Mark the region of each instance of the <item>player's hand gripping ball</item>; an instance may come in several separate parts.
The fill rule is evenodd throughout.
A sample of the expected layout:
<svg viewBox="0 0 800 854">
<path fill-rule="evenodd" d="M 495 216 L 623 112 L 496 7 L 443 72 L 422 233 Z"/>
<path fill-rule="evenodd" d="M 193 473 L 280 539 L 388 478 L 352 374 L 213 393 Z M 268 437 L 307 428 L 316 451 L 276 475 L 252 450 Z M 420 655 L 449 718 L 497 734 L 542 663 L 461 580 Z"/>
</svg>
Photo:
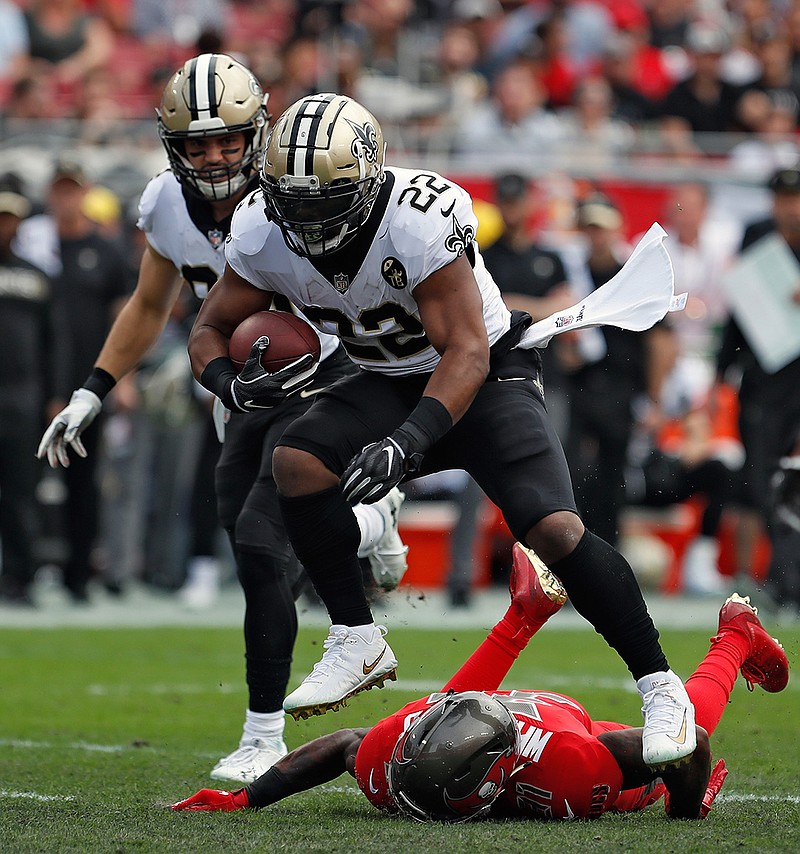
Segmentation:
<svg viewBox="0 0 800 854">
<path fill-rule="evenodd" d="M 253 411 L 273 408 L 288 396 L 306 387 L 312 380 L 319 366 L 320 341 L 313 329 L 304 321 L 290 313 L 274 311 L 259 312 L 244 320 L 233 333 L 229 345 L 229 357 L 241 371 L 231 384 L 231 392 L 234 405 L 241 411 Z"/>
<path fill-rule="evenodd" d="M 236 366 L 241 371 L 249 357 L 254 344 L 263 336 L 269 339 L 268 345 L 261 355 L 261 366 L 269 373 L 274 373 L 286 367 L 301 357 L 310 353 L 317 362 L 320 357 L 320 340 L 314 329 L 305 321 L 292 313 L 281 311 L 261 311 L 255 313 L 241 322 L 234 332 L 229 343 L 229 356 Z"/>
</svg>

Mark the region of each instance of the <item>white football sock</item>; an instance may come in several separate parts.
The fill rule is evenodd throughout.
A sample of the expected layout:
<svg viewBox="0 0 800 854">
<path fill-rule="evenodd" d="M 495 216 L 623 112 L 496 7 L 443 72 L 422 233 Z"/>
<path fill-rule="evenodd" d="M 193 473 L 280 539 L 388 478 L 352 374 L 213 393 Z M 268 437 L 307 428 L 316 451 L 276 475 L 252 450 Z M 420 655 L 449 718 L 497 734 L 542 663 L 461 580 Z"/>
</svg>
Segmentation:
<svg viewBox="0 0 800 854">
<path fill-rule="evenodd" d="M 383 514 L 373 505 L 356 504 L 353 508 L 361 533 L 361 539 L 358 550 L 358 558 L 365 558 L 373 551 L 378 542 L 383 536 L 385 532 L 385 520 Z"/>
<path fill-rule="evenodd" d="M 247 709 L 242 739 L 259 738 L 263 739 L 283 736 L 285 724 L 285 714 L 283 710 L 270 713 L 257 713 Z"/>
</svg>

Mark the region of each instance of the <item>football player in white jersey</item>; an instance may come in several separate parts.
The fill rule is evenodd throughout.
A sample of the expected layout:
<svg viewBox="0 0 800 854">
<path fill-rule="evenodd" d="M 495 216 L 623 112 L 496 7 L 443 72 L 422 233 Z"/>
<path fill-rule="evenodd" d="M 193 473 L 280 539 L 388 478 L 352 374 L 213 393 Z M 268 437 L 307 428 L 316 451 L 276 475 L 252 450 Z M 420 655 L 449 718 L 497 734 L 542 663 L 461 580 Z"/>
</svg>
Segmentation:
<svg viewBox="0 0 800 854">
<path fill-rule="evenodd" d="M 476 223 L 468 194 L 452 182 L 433 172 L 384 167 L 385 147 L 378 121 L 356 101 L 325 92 L 303 98 L 288 109 L 270 130 L 262 171 L 262 187 L 238 207 L 226 246 L 227 268 L 200 311 L 190 335 L 189 352 L 196 378 L 234 407 L 241 392 L 235 369 L 227 356 L 228 338 L 242 318 L 269 305 L 275 293 L 287 296 L 320 331 L 336 334 L 361 371 L 319 394 L 311 408 L 283 434 L 272 460 L 286 531 L 327 609 L 332 623 L 322 659 L 283 705 L 296 718 L 337 709 L 349 696 L 395 676 L 396 660 L 372 614 L 360 578 L 356 554 L 358 535 L 351 504 L 377 500 L 406 478 L 446 468 L 465 468 L 501 510 L 514 536 L 535 550 L 562 581 L 574 606 L 624 659 L 644 700 L 643 758 L 651 767 L 677 762 L 695 751 L 694 710 L 681 680 L 670 669 L 632 570 L 617 551 L 585 529 L 576 510 L 567 462 L 545 409 L 538 351 L 518 346 L 531 317 L 507 310 L 474 242 Z M 274 402 L 274 382 L 262 373 L 265 406 Z M 248 396 L 259 402 L 258 379 L 249 384 Z"/>
<path fill-rule="evenodd" d="M 226 55 L 203 54 L 187 61 L 167 83 L 158 112 L 158 129 L 171 166 L 149 182 L 140 199 L 138 224 L 147 237 L 136 289 L 111 329 L 92 374 L 46 431 L 37 452 L 54 466 L 69 464 L 68 447 L 82 457 L 86 454 L 79 435 L 101 410 L 103 398 L 121 377 L 133 369 L 162 332 L 184 281 L 202 298 L 224 269 L 224 242 L 236 204 L 256 187 L 268 120 L 266 97 L 253 73 Z M 314 387 L 287 399 L 280 407 L 249 414 L 234 412 L 229 419 L 215 478 L 219 518 L 231 539 L 246 604 L 244 629 L 249 702 L 240 746 L 216 764 L 212 778 L 242 782 L 253 781 L 285 753 L 283 699 L 286 692 L 297 623 L 291 572 L 298 574 L 283 527 L 271 470 L 272 449 L 286 426 L 312 404 L 313 391 L 355 370 L 335 337 L 321 334 L 321 363 L 318 371 L 295 385 L 297 391 L 313 379 Z M 369 560 L 377 582 L 386 588 L 396 585 L 406 566 L 406 550 L 397 532 L 397 512 L 404 496 L 397 489 L 380 505 L 358 508 L 361 537 L 358 552 Z M 280 383 L 296 380 L 300 368 L 288 368 L 276 375 Z M 281 307 L 292 310 L 287 300 Z"/>
</svg>

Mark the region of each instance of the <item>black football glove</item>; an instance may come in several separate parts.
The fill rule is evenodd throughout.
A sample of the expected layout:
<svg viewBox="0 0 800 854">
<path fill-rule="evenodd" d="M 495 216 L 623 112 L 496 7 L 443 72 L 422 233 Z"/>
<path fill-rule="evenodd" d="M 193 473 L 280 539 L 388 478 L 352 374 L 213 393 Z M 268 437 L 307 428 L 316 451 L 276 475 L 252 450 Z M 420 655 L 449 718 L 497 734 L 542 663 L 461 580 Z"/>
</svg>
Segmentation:
<svg viewBox="0 0 800 854">
<path fill-rule="evenodd" d="M 390 436 L 380 441 L 367 445 L 351 461 L 341 478 L 342 491 L 346 500 L 353 505 L 360 503 L 371 504 L 384 497 L 407 476 L 419 470 L 423 455 L 414 450 L 408 436 L 403 431 L 398 429 Z"/>
<path fill-rule="evenodd" d="M 261 356 L 269 344 L 269 337 L 261 336 L 253 345 L 248 358 L 237 377 L 231 382 L 231 395 L 236 408 L 243 412 L 256 411 L 275 407 L 288 396 L 304 388 L 310 384 L 319 366 L 319 361 L 310 353 L 302 356 L 287 366 L 274 373 L 268 373 L 261 364 Z"/>
</svg>

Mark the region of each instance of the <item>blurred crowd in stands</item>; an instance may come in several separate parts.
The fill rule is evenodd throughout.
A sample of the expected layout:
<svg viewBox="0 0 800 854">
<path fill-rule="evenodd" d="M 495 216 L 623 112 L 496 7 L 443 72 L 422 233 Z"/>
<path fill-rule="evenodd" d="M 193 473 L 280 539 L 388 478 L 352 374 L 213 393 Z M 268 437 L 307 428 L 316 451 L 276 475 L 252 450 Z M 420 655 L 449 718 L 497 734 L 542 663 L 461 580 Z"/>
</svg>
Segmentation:
<svg viewBox="0 0 800 854">
<path fill-rule="evenodd" d="M 689 292 L 687 308 L 645 334 L 590 330 L 561 336 L 544 353 L 548 404 L 567 450 L 582 514 L 595 533 L 635 553 L 623 520 L 629 507 L 665 508 L 688 502 L 698 513 L 675 590 L 716 595 L 731 585 L 720 573 L 721 530 L 732 517 L 736 550 L 725 569 L 753 588 L 756 544 L 768 534 L 767 598 L 795 613 L 800 609 L 800 514 L 792 509 L 792 486 L 800 468 L 800 356 L 796 353 L 777 369 L 766 370 L 725 288 L 726 277 L 751 245 L 775 235 L 795 264 L 800 257 L 800 180 L 797 126 L 800 109 L 800 3 L 795 0 L 563 0 L 559 2 L 504 2 L 500 0 L 356 0 L 313 3 L 269 0 L 0 0 L 0 155 L 19 128 L 38 127 L 43 138 L 61 120 L 75 123 L 74 144 L 114 148 L 137 119 L 156 149 L 155 112 L 166 80 L 188 56 L 208 51 L 229 52 L 253 69 L 268 93 L 272 116 L 309 91 L 350 93 L 382 120 L 392 154 L 423 167 L 438 154 L 459 158 L 459 176 L 476 199 L 481 249 L 510 306 L 540 317 L 575 303 L 617 273 L 648 223 L 657 218 L 665 228 L 678 291 Z M 184 345 L 197 305 L 188 290 L 162 340 L 140 371 L 115 388 L 111 410 L 98 428 L 98 468 L 90 472 L 91 487 L 34 461 L 36 429 L 28 437 L 39 497 L 39 563 L 57 568 L 75 601 L 85 601 L 90 580 L 120 594 L 133 579 L 170 591 L 183 590 L 193 540 L 214 528 L 190 501 L 213 509 L 213 495 L 191 496 L 196 467 L 214 465 L 208 442 L 208 399 L 189 374 Z M 46 271 L 62 294 L 56 322 L 82 331 L 83 353 L 62 351 L 58 386 L 46 389 L 50 415 L 87 372 L 121 300 L 133 286 L 142 243 L 136 222 L 136 194 L 92 180 L 92 163 L 52 161 L 45 176 L 12 170 L 0 180 L 0 226 L 0 268 L 14 255 Z M 410 500 L 444 496 L 459 506 L 448 585 L 453 605 L 468 605 L 474 583 L 480 492 L 461 477 L 410 486 Z M 653 157 L 672 170 L 637 216 L 637 200 L 599 179 L 606 169 L 645 178 Z M 219 536 L 220 567 L 207 569 L 203 590 L 184 591 L 187 604 L 208 606 L 225 571 L 225 540 Z M 0 454 L 19 457 L 21 437 L 4 449 L 11 418 L 0 397 Z M 785 295 L 785 313 L 800 312 L 800 273 Z M 699 178 L 723 163 L 725 181 Z M 83 280 L 91 267 L 96 287 L 90 294 Z M 776 517 L 779 493 L 790 510 Z M 0 497 L 13 494 L 0 479 Z"/>
<path fill-rule="evenodd" d="M 665 150 L 688 158 L 714 143 L 713 134 L 743 134 L 735 159 L 739 167 L 767 174 L 775 161 L 794 153 L 800 91 L 800 4 L 792 0 L 558 0 L 554 2 L 481 0 L 332 0 L 319 3 L 279 0 L 0 0 L 0 108 L 6 120 L 73 118 L 85 123 L 84 133 L 101 139 L 119 119 L 151 119 L 166 78 L 190 55 L 202 52 L 230 52 L 254 71 L 269 94 L 274 116 L 308 91 L 339 91 L 354 96 L 385 122 L 405 128 L 405 141 L 466 153 L 514 154 L 526 150 L 544 160 L 567 150 L 574 162 L 597 161 L 647 144 L 654 134 Z"/>
</svg>

